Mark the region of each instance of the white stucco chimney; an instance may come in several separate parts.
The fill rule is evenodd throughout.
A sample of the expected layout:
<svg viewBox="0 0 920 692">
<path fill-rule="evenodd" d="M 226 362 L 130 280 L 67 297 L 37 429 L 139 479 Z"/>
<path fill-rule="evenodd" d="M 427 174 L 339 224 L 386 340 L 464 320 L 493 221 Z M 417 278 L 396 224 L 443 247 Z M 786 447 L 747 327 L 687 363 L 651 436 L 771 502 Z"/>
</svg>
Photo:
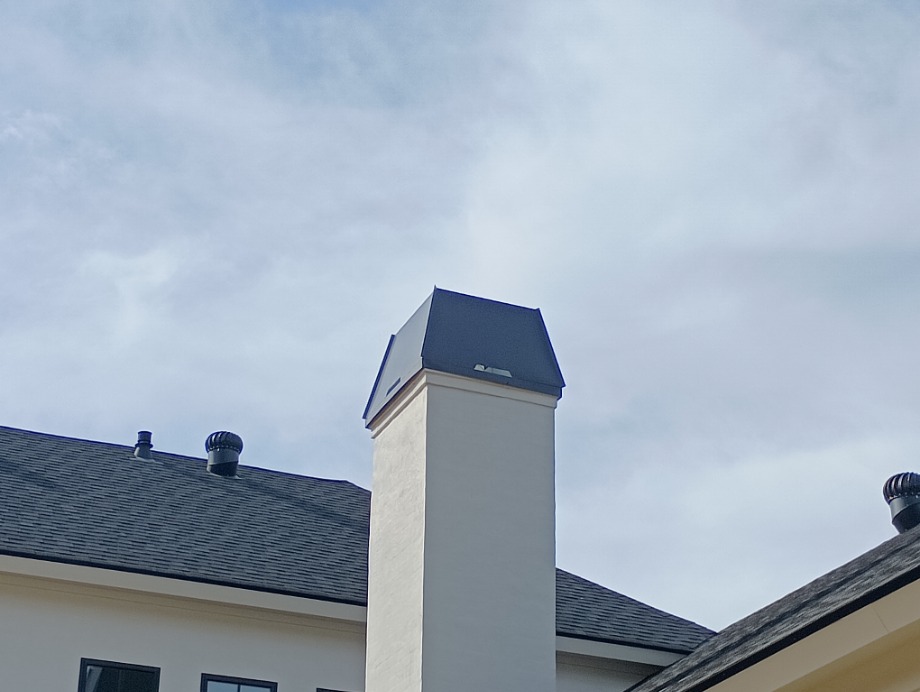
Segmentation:
<svg viewBox="0 0 920 692">
<path fill-rule="evenodd" d="M 437 289 L 395 336 L 391 338 L 364 415 L 375 442 L 368 589 L 366 692 L 553 692 L 555 688 L 555 562 L 554 411 L 564 383 L 539 311 Z"/>
</svg>

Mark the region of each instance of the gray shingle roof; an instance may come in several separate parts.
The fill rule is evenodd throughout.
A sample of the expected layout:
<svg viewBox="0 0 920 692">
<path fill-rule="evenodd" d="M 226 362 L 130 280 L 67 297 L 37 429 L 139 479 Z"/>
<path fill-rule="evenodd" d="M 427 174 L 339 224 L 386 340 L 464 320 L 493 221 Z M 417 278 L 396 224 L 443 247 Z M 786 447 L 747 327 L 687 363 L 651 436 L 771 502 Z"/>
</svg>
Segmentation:
<svg viewBox="0 0 920 692">
<path fill-rule="evenodd" d="M 631 689 L 630 692 L 696 692 L 705 690 L 857 610 L 920 578 L 920 528 L 899 535 L 728 627 L 700 646 L 691 654 Z"/>
<path fill-rule="evenodd" d="M 5 554 L 176 578 L 362 605 L 366 604 L 367 556 L 370 492 L 349 482 L 325 480 L 241 465 L 238 480 L 207 474 L 204 460 L 154 450 L 154 461 L 135 459 L 133 447 L 81 440 L 0 427 L 0 553 Z M 685 653 L 713 634 L 706 628 L 657 610 L 558 569 L 557 574 L 557 630 L 561 635 Z"/>
<path fill-rule="evenodd" d="M 713 635 L 712 631 L 635 600 L 580 577 L 557 568 L 556 588 L 557 598 L 556 622 L 558 631 L 574 637 L 605 641 L 682 653 L 691 651 Z"/>
</svg>

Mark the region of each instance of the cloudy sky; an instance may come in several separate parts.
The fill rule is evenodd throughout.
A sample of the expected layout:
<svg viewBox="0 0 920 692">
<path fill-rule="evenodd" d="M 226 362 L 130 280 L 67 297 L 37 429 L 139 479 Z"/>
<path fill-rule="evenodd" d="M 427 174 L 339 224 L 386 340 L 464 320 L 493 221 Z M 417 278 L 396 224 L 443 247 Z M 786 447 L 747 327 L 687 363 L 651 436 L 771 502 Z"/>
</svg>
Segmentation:
<svg viewBox="0 0 920 692">
<path fill-rule="evenodd" d="M 138 429 L 151 429 L 158 449 L 202 456 L 207 433 L 231 428 L 245 439 L 244 463 L 371 484 L 371 443 L 359 417 L 389 337 L 436 286 L 542 309 L 568 385 L 558 412 L 558 564 L 624 593 L 718 629 L 893 535 L 880 489 L 889 474 L 920 467 L 920 8 L 906 0 L 746 2 L 603 1 L 455 2 L 99 0 L 89 3 L 33 0 L 0 4 L 0 424 L 131 445 Z"/>
</svg>

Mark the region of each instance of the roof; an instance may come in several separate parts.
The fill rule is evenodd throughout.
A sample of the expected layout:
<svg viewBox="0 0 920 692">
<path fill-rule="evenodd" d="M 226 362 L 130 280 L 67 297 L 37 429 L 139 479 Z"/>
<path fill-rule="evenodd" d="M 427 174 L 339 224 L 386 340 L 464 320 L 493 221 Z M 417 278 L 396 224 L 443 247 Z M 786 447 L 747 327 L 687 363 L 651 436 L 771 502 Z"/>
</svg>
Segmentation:
<svg viewBox="0 0 920 692">
<path fill-rule="evenodd" d="M 68 438 L 0 426 L 0 554 L 147 574 L 360 605 L 366 604 L 370 492 L 346 481 L 326 480 L 241 465 L 238 480 L 207 473 L 205 460 L 153 450 L 154 460 L 135 459 L 133 447 Z M 560 635 L 686 653 L 713 634 L 706 628 L 643 604 L 559 569 L 557 573 L 557 631 Z"/>
<path fill-rule="evenodd" d="M 368 424 L 398 392 L 423 368 L 485 380 L 553 395 L 559 398 L 565 384 L 540 311 L 436 288 L 433 292 L 389 342 L 363 416 Z"/>
<path fill-rule="evenodd" d="M 696 649 L 693 653 L 632 688 L 629 692 L 693 692 L 705 690 L 873 602 L 920 578 L 920 530 L 911 530 L 893 538 L 723 630 Z"/>
<path fill-rule="evenodd" d="M 713 635 L 712 631 L 688 621 L 652 607 L 563 570 L 557 568 L 556 589 L 557 604 L 556 621 L 558 633 L 579 638 L 605 641 L 656 649 L 664 649 L 679 653 L 691 651 Z"/>
</svg>

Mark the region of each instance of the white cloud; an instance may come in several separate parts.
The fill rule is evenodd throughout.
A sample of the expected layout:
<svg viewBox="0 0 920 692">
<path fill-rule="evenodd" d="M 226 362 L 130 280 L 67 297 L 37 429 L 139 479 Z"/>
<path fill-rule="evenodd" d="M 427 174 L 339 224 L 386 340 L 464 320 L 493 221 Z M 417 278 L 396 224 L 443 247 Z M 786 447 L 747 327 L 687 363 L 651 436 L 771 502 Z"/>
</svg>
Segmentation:
<svg viewBox="0 0 920 692">
<path fill-rule="evenodd" d="M 71 5 L 50 0 L 0 8 L 0 153 L 0 363 L 2 423 L 130 443 L 135 429 L 152 427 L 158 448 L 197 454 L 208 431 L 232 426 L 246 437 L 248 462 L 369 482 L 369 444 L 358 417 L 389 335 L 436 285 L 543 308 L 569 386 L 559 411 L 559 553 L 563 565 L 708 624 L 720 624 L 863 548 L 888 531 L 877 491 L 885 476 L 916 458 L 918 301 L 917 163 L 920 52 L 914 39 L 920 16 L 902 3 L 551 3 L 499 8 L 479 3 L 431 6 L 414 3 L 285 5 L 155 3 Z M 836 467 L 840 491 L 816 504 L 784 487 L 790 475 L 813 484 Z M 827 541 L 823 519 L 856 506 L 838 540 Z M 753 488 L 743 502 L 730 498 L 738 484 Z M 818 539 L 835 550 L 809 556 Z M 776 521 L 778 495 L 785 497 L 783 521 Z"/>
</svg>

